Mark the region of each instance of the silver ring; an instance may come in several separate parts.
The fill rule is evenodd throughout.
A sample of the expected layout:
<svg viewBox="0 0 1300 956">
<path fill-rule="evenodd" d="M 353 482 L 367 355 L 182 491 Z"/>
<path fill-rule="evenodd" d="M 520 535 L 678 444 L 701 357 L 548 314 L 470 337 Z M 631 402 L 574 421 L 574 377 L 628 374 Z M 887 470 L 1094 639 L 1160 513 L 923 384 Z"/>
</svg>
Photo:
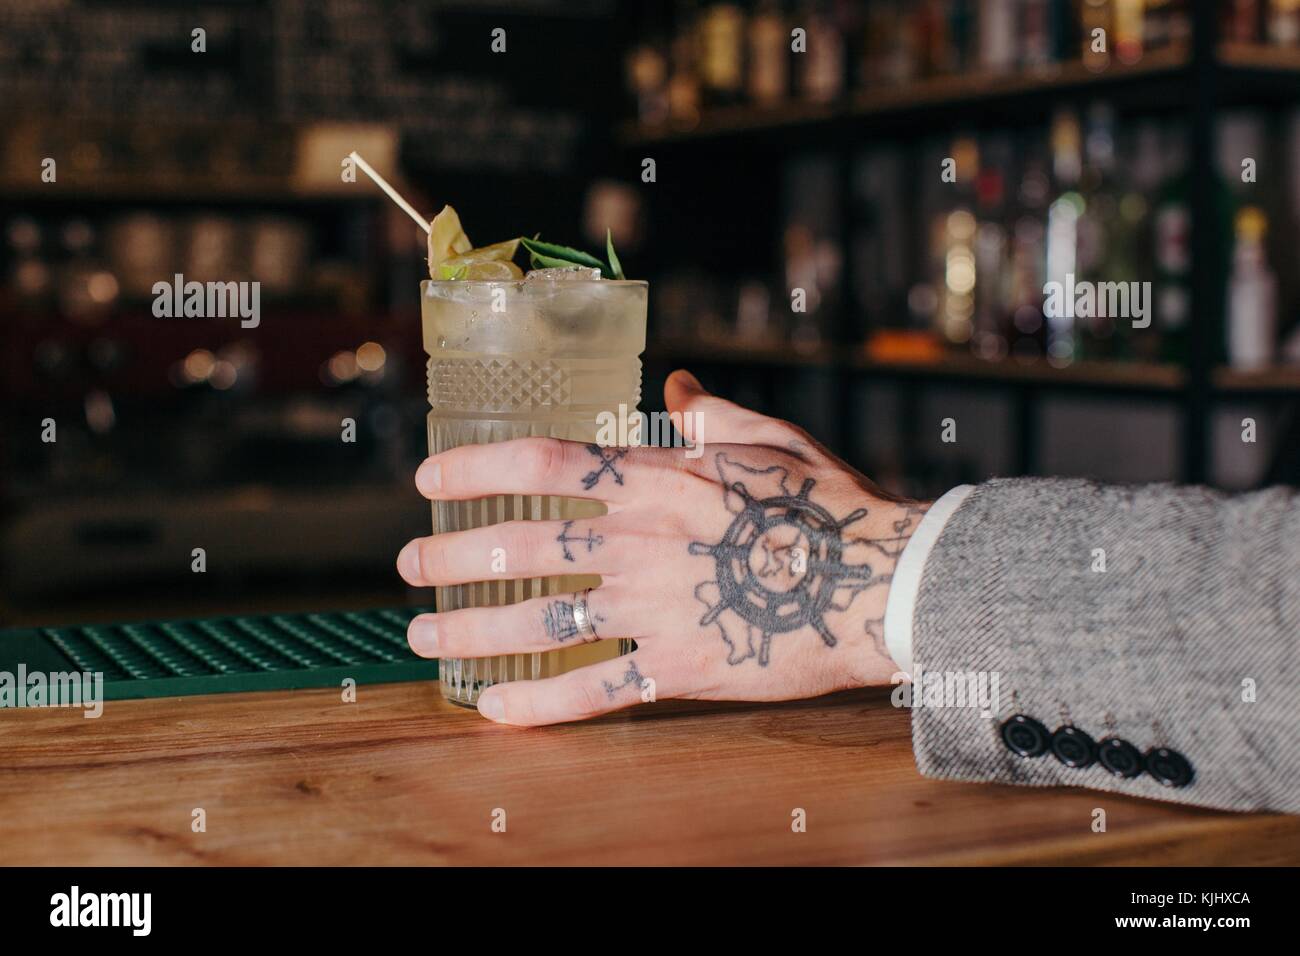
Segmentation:
<svg viewBox="0 0 1300 956">
<path fill-rule="evenodd" d="M 587 589 L 573 593 L 573 619 L 578 634 L 586 641 L 592 641 L 600 639 L 594 626 L 587 599 L 591 589 Z"/>
</svg>

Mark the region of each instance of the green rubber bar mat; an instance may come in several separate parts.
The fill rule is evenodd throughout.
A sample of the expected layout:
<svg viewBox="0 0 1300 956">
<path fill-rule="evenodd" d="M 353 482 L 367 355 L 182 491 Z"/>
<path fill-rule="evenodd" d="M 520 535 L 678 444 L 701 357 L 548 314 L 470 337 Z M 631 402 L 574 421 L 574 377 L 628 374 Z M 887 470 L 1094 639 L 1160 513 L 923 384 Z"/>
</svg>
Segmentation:
<svg viewBox="0 0 1300 956">
<path fill-rule="evenodd" d="M 347 677 L 359 684 L 438 679 L 438 662 L 417 657 L 407 645 L 406 630 L 410 618 L 431 608 L 404 608 L 357 611 L 262 615 L 0 630 L 0 672 L 11 674 L 87 672 L 102 672 L 104 700 L 340 686 Z M 0 696 L 0 708 L 9 702 L 10 694 Z"/>
</svg>

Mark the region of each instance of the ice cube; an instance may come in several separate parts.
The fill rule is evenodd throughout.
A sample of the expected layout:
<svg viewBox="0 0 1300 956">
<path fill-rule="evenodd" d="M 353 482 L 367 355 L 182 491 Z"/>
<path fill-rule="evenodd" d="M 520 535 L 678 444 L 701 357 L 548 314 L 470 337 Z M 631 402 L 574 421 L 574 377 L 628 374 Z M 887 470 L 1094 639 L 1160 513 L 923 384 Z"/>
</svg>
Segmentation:
<svg viewBox="0 0 1300 956">
<path fill-rule="evenodd" d="M 592 267 L 575 266 L 568 268 L 560 267 L 539 269 L 528 271 L 525 275 L 525 281 L 588 281 L 601 279 L 601 269 Z"/>
</svg>

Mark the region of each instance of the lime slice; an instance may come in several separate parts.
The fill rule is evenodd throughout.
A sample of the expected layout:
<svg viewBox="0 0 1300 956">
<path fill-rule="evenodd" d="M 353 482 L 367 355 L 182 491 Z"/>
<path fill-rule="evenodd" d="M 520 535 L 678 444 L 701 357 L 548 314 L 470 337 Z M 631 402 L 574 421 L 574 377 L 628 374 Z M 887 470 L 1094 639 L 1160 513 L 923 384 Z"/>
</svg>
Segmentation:
<svg viewBox="0 0 1300 956">
<path fill-rule="evenodd" d="M 445 279 L 507 280 L 523 278 L 522 270 L 511 261 L 518 249 L 520 239 L 516 238 L 476 249 L 471 249 L 444 259 L 431 272 L 435 278 Z"/>
<path fill-rule="evenodd" d="M 462 227 L 458 214 L 450 205 L 446 205 L 431 221 L 428 239 L 428 254 L 430 274 L 434 275 L 437 267 L 447 259 L 470 251 L 473 247 Z"/>
<path fill-rule="evenodd" d="M 489 280 L 503 281 L 523 279 L 522 270 L 512 262 L 495 259 L 474 258 L 468 254 L 464 256 L 456 256 L 443 261 L 436 269 L 436 278 L 447 280 L 454 279 Z"/>
</svg>

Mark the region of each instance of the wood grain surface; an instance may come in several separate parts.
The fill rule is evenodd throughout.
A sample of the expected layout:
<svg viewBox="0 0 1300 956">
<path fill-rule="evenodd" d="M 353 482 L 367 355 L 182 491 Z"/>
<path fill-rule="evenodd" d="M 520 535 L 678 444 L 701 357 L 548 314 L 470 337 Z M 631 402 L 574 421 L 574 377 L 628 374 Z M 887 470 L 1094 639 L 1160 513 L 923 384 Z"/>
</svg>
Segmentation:
<svg viewBox="0 0 1300 956">
<path fill-rule="evenodd" d="M 1280 864 L 1300 862 L 1300 817 L 1218 813 L 1079 790 L 1047 790 L 931 781 L 918 776 L 911 758 L 908 715 L 890 706 L 886 689 L 779 705 L 727 705 L 667 702 L 581 724 L 529 730 L 499 727 L 443 701 L 430 683 L 359 687 L 357 703 L 344 703 L 336 691 L 306 691 L 109 702 L 99 720 L 71 710 L 0 710 L 0 841 L 7 864 L 1185 864 Z M 791 832 L 793 809 L 806 810 L 807 832 Z M 1090 829 L 1096 806 L 1107 812 L 1107 833 Z M 195 807 L 206 812 L 206 833 L 190 829 Z M 506 833 L 492 832 L 493 811 L 505 810 Z"/>
</svg>

